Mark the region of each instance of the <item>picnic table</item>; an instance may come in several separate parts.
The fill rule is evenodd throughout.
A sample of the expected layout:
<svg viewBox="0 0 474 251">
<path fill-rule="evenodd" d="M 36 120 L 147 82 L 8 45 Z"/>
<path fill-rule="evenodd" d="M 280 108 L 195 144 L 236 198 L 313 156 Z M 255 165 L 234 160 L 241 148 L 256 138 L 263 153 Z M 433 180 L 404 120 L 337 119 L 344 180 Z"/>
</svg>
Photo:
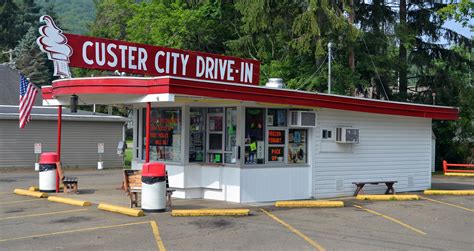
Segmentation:
<svg viewBox="0 0 474 251">
<path fill-rule="evenodd" d="M 375 185 L 377 185 L 384 182 L 387 187 L 385 194 L 395 194 L 395 190 L 393 187 L 394 184 L 398 182 L 399 181 L 369 181 L 367 182 L 353 182 L 357 187 L 355 193 L 354 191 L 354 196 L 357 196 L 358 194 L 366 184 Z"/>
</svg>

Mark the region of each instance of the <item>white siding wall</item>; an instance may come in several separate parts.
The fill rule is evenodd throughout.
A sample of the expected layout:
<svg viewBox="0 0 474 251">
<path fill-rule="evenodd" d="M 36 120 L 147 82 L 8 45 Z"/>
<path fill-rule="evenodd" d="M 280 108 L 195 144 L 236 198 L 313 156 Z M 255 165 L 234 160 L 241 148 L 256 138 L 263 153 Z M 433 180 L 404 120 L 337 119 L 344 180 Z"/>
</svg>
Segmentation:
<svg viewBox="0 0 474 251">
<path fill-rule="evenodd" d="M 167 169 L 169 177 L 169 181 L 170 187 L 175 188 L 177 191 L 173 193 L 173 197 L 182 198 L 199 198 L 221 200 L 235 202 L 240 202 L 240 169 L 233 167 L 224 167 L 197 165 L 188 165 L 184 166 L 176 165 L 167 165 Z"/>
<path fill-rule="evenodd" d="M 283 200 L 298 199 L 306 199 L 311 196 L 310 181 L 310 167 L 307 166 L 303 167 L 281 167 L 273 168 L 269 167 L 263 168 L 241 168 L 241 202 L 257 202 Z"/>
<path fill-rule="evenodd" d="M 319 198 L 337 196 L 350 195 L 356 190 L 352 182 L 363 181 L 374 181 L 395 180 L 399 181 L 395 186 L 396 192 L 422 190 L 430 187 L 431 179 L 431 119 L 382 115 L 325 109 L 318 111 L 318 126 L 316 130 L 313 175 L 313 196 Z M 321 128 L 334 128 L 341 126 L 348 126 L 360 129 L 360 144 L 338 144 L 333 141 L 321 140 Z M 368 185 L 363 189 L 367 193 L 381 193 L 385 191 L 385 184 L 377 186 Z M 335 138 L 335 129 L 333 133 Z"/>
</svg>

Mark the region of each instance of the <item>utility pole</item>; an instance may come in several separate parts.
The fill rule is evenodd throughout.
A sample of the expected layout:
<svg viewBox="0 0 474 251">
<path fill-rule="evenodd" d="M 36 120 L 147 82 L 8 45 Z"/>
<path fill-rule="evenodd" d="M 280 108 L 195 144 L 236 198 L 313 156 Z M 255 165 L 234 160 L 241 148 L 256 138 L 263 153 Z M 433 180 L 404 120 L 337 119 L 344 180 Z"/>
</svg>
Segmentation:
<svg viewBox="0 0 474 251">
<path fill-rule="evenodd" d="M 331 48 L 332 44 L 330 41 L 327 46 L 328 46 L 328 94 L 331 94 L 331 63 L 332 57 Z"/>
</svg>

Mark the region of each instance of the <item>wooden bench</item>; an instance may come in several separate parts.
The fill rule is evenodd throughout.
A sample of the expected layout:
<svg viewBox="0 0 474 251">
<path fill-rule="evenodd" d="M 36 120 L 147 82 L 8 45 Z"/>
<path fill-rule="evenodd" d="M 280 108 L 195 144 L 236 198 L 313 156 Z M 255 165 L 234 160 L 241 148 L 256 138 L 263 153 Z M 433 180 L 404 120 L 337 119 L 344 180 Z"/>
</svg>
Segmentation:
<svg viewBox="0 0 474 251">
<path fill-rule="evenodd" d="M 138 199 L 138 194 L 142 192 L 141 170 L 124 170 L 124 189 L 130 199 L 130 206 L 131 208 L 139 206 Z M 172 207 L 172 203 L 171 196 L 175 190 L 169 188 L 168 176 L 166 172 L 166 193 L 167 201 L 166 206 L 170 208 Z"/>
<path fill-rule="evenodd" d="M 375 185 L 377 185 L 384 182 L 387 187 L 385 194 L 395 194 L 395 190 L 393 187 L 394 184 L 398 182 L 399 181 L 371 181 L 369 182 L 353 182 L 357 187 L 355 193 L 354 191 L 354 196 L 357 196 L 358 194 L 366 184 Z"/>
<path fill-rule="evenodd" d="M 78 178 L 76 177 L 72 177 L 64 176 L 64 173 L 62 169 L 61 164 L 60 162 L 56 162 L 56 165 L 58 173 L 60 180 L 63 185 L 63 191 L 65 194 L 70 192 L 71 191 L 75 193 L 79 192 L 78 191 Z"/>
</svg>

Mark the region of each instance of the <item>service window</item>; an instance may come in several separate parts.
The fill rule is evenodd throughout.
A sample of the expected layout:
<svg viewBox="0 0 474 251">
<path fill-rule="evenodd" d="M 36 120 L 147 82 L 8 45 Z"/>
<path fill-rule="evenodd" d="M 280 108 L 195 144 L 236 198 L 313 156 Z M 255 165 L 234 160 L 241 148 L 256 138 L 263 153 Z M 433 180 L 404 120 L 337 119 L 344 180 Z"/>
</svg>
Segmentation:
<svg viewBox="0 0 474 251">
<path fill-rule="evenodd" d="M 307 135 L 307 130 L 305 129 L 289 129 L 288 138 L 288 163 L 291 164 L 303 164 L 307 163 L 307 140 L 308 142 Z"/>
<path fill-rule="evenodd" d="M 150 116 L 150 160 L 168 161 L 175 162 L 181 162 L 181 108 L 152 108 Z M 146 139 L 146 123 L 143 123 L 144 138 Z M 146 110 L 144 110 L 144 116 L 143 121 L 146 121 Z M 143 140 L 143 149 L 145 150 L 145 140 Z M 144 152 L 142 156 L 146 156 Z"/>
<path fill-rule="evenodd" d="M 265 164 L 265 143 L 264 139 L 265 129 L 265 109 L 261 108 L 246 108 L 245 117 L 245 157 L 245 164 Z"/>
<path fill-rule="evenodd" d="M 222 108 L 208 108 L 207 121 L 208 132 L 207 157 L 207 161 L 210 163 L 223 163 L 223 153 L 222 153 L 224 142 L 223 144 L 224 136 L 223 138 L 224 130 L 224 114 Z"/>
<path fill-rule="evenodd" d="M 189 139 L 189 162 L 205 162 L 205 137 L 206 133 L 205 126 L 205 108 L 190 108 L 190 116 Z"/>
<path fill-rule="evenodd" d="M 237 109 L 234 107 L 230 107 L 226 108 L 207 108 L 207 162 L 212 163 L 220 163 L 235 164 L 237 160 L 236 131 L 237 133 Z"/>
<path fill-rule="evenodd" d="M 226 113 L 225 114 L 226 121 L 225 130 L 225 149 L 224 157 L 225 163 L 235 164 L 237 160 L 237 145 L 236 141 L 237 123 L 237 109 L 235 108 L 225 108 Z"/>
</svg>

